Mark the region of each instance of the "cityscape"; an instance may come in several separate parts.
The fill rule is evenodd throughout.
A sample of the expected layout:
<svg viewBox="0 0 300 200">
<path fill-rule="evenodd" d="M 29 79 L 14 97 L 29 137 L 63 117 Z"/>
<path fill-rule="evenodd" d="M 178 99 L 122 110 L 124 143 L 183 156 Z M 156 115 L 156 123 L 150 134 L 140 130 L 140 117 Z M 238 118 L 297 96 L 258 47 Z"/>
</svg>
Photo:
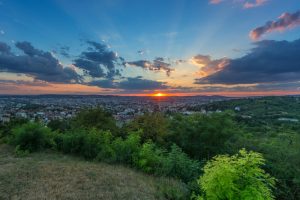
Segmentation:
<svg viewBox="0 0 300 200">
<path fill-rule="evenodd" d="M 207 103 L 224 100 L 235 99 L 231 97 L 217 96 L 183 96 L 179 97 L 171 96 L 146 96 L 142 97 L 132 96 L 121 96 L 81 95 L 49 95 L 15 96 L 2 96 L 0 98 L 0 122 L 9 122 L 11 118 L 23 118 L 32 121 L 39 120 L 45 124 L 49 123 L 52 120 L 61 120 L 74 117 L 77 113 L 83 109 L 98 107 L 101 107 L 111 112 L 119 124 L 122 124 L 131 120 L 135 117 L 148 112 L 179 113 L 189 115 L 196 112 L 206 113 L 206 109 L 199 110 L 199 106 Z"/>
</svg>

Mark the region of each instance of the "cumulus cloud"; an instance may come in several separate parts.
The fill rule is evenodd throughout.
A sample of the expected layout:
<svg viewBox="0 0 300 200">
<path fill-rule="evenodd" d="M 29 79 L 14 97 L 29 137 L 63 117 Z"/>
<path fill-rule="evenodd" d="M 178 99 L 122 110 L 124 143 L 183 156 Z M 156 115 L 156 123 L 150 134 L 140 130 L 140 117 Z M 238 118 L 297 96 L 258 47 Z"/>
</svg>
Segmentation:
<svg viewBox="0 0 300 200">
<path fill-rule="evenodd" d="M 137 77 L 133 78 L 127 78 L 127 80 L 123 81 L 122 81 L 118 84 L 119 88 L 129 90 L 148 90 L 163 89 L 167 89 L 168 87 L 166 84 L 166 82 L 155 81 L 153 80 L 144 79 L 140 77 Z"/>
<path fill-rule="evenodd" d="M 157 81 L 153 80 L 144 79 L 140 76 L 136 76 L 138 77 L 132 77 L 124 78 L 126 79 L 119 82 L 115 82 L 111 80 L 98 80 L 90 82 L 89 85 L 98 86 L 102 88 L 122 89 L 125 90 L 150 90 L 165 89 L 169 88 L 169 87 L 166 82 Z"/>
<path fill-rule="evenodd" d="M 300 58 L 299 54 L 300 50 L 300 39 L 291 42 L 285 41 L 276 41 L 266 40 L 259 42 L 255 43 L 256 47 L 251 50 L 248 54 L 240 58 L 234 59 L 229 60 L 229 63 L 226 67 L 219 71 L 206 77 L 198 78 L 195 83 L 200 84 L 241 84 L 264 83 L 275 83 L 293 81 L 300 81 Z"/>
<path fill-rule="evenodd" d="M 200 71 L 198 73 L 201 77 L 205 77 L 222 70 L 229 64 L 229 59 L 225 58 L 220 59 L 212 60 L 210 56 L 206 55 L 202 55 L 200 54 L 195 56 L 190 60 L 192 64 L 194 64 L 200 67 Z"/>
<path fill-rule="evenodd" d="M 88 83 L 88 85 L 95 86 L 102 88 L 108 88 L 112 89 L 117 88 L 117 86 L 115 82 L 111 79 L 105 79 L 101 80 L 95 80 Z"/>
<path fill-rule="evenodd" d="M 284 31 L 287 29 L 289 29 L 300 25 L 300 11 L 298 11 L 294 13 L 283 13 L 277 20 L 268 22 L 264 25 L 260 27 L 256 28 L 250 32 L 249 36 L 254 40 L 258 40 L 261 36 L 267 33 L 269 33 L 277 31 Z"/>
<path fill-rule="evenodd" d="M 11 47 L 5 43 L 4 42 L 0 42 L 0 53 L 5 54 L 6 54 L 10 53 Z"/>
<path fill-rule="evenodd" d="M 42 50 L 37 49 L 33 47 L 31 43 L 27 42 L 16 42 L 15 47 L 24 53 L 21 55 L 17 55 L 11 52 L 9 46 L 1 41 L 0 46 L 0 72 L 22 73 L 32 77 L 37 80 L 41 80 L 51 82 L 68 83 L 81 82 L 81 76 L 79 76 L 73 68 L 68 67 L 64 67 L 50 52 L 46 52 Z"/>
<path fill-rule="evenodd" d="M 144 69 L 157 72 L 159 71 L 163 71 L 168 75 L 166 76 L 170 76 L 171 72 L 175 70 L 171 68 L 171 64 L 164 61 L 166 60 L 162 59 L 164 58 L 158 57 L 152 61 L 145 60 L 141 60 L 129 62 L 126 62 L 127 65 L 133 66 L 140 67 Z"/>
<path fill-rule="evenodd" d="M 117 53 L 112 51 L 108 49 L 106 45 L 97 42 L 91 41 L 87 41 L 88 46 L 89 45 L 88 49 L 80 54 L 78 58 L 74 60 L 74 65 L 79 68 L 83 69 L 86 75 L 88 75 L 92 77 L 98 77 L 96 78 L 105 77 L 110 79 L 115 76 L 119 76 L 120 74 L 120 70 L 116 68 L 124 65 L 124 59 L 118 56 Z"/>
</svg>

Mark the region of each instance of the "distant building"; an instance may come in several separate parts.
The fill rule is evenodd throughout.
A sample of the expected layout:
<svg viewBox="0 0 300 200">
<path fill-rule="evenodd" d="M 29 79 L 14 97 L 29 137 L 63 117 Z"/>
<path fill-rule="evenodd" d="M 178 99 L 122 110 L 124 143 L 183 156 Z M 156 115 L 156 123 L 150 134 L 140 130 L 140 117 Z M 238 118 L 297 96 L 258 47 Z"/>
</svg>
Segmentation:
<svg viewBox="0 0 300 200">
<path fill-rule="evenodd" d="M 283 121 L 294 122 L 299 122 L 299 120 L 298 119 L 290 118 L 278 118 L 279 121 Z"/>
<path fill-rule="evenodd" d="M 237 106 L 233 109 L 236 111 L 240 111 L 242 109 L 238 106 Z"/>
<path fill-rule="evenodd" d="M 21 118 L 27 118 L 27 114 L 24 112 L 17 112 L 16 115 L 16 117 Z"/>
<path fill-rule="evenodd" d="M 0 117 L 0 121 L 4 123 L 10 122 L 10 116 L 11 118 L 10 114 L 5 114 L 1 116 Z"/>
</svg>

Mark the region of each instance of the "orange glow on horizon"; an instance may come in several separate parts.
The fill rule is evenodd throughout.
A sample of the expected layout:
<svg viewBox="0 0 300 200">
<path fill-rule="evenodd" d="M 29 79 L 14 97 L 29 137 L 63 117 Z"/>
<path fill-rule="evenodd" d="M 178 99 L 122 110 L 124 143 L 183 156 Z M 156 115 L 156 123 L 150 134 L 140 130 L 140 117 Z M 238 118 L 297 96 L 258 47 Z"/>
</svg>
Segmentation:
<svg viewBox="0 0 300 200">
<path fill-rule="evenodd" d="M 30 84 L 17 84 L 13 82 L 2 82 L 0 89 L 0 94 L 9 95 L 27 95 L 50 94 L 66 94 L 89 95 L 105 95 L 128 96 L 145 96 L 159 98 L 177 96 L 191 96 L 204 95 L 208 96 L 217 95 L 233 97 L 261 96 L 271 96 L 294 95 L 300 95 L 300 90 L 282 90 L 260 91 L 226 91 L 227 88 L 224 88 L 224 91 L 210 92 L 180 92 L 168 90 L 159 91 L 157 90 L 151 91 L 151 93 L 147 91 L 143 91 L 140 93 L 128 93 L 121 90 L 109 89 L 105 89 L 99 88 L 95 86 L 90 86 L 78 84 L 61 84 L 38 82 L 38 85 Z"/>
<path fill-rule="evenodd" d="M 118 94 L 118 96 L 145 96 L 159 97 L 186 96 L 199 96 L 197 95 L 212 96 L 217 95 L 231 97 L 242 97 L 261 96 L 276 96 L 295 95 L 300 95 L 300 91 L 299 90 L 293 91 L 295 90 L 284 91 L 280 90 L 274 91 L 256 91 L 250 92 L 246 91 L 242 91 L 226 92 L 227 91 L 221 92 L 199 92 L 191 93 L 193 92 L 185 93 L 160 93 L 163 94 L 162 96 L 158 95 L 159 93 L 150 94 L 148 93 L 134 93 Z"/>
<path fill-rule="evenodd" d="M 151 96 L 157 97 L 161 97 L 168 96 L 167 94 L 161 93 L 156 93 Z"/>
</svg>

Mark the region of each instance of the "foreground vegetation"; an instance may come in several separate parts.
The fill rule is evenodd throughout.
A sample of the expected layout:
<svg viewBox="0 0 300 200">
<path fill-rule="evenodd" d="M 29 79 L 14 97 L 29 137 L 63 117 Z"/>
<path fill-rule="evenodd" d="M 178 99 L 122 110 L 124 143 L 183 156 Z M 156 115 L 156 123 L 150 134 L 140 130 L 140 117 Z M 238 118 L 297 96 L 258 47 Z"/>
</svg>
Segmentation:
<svg viewBox="0 0 300 200">
<path fill-rule="evenodd" d="M 145 199 L 166 199 L 177 191 L 182 194 L 181 198 L 185 198 L 188 192 L 184 185 L 178 181 L 172 179 L 155 177 L 149 176 L 135 171 L 119 165 L 112 165 L 96 162 L 87 162 L 79 158 L 64 155 L 50 151 L 50 152 L 33 153 L 25 157 L 16 157 L 12 148 L 6 145 L 0 145 L 0 199 L 33 199 L 37 200 L 42 199 L 101 199 L 109 200 L 120 199 Z"/>
<path fill-rule="evenodd" d="M 171 199 L 205 199 L 209 200 L 228 199 L 300 199 L 300 134 L 300 127 L 298 123 L 286 122 L 280 122 L 275 118 L 270 117 L 269 112 L 273 112 L 276 117 L 280 117 L 280 113 L 297 117 L 297 112 L 288 111 L 286 104 L 292 104 L 294 110 L 298 110 L 300 106 L 295 97 L 292 102 L 289 97 L 285 99 L 268 98 L 251 100 L 251 106 L 244 102 L 249 100 L 238 100 L 222 102 L 206 105 L 207 108 L 232 110 L 236 106 L 240 106 L 241 110 L 234 112 L 226 111 L 221 113 L 201 114 L 186 116 L 176 114 L 167 116 L 160 113 L 149 113 L 138 117 L 122 128 L 118 128 L 111 114 L 99 108 L 80 112 L 75 118 L 68 121 L 53 121 L 46 127 L 36 122 L 30 122 L 18 119 L 1 127 L 1 141 L 15 147 L 15 155 L 21 157 L 27 156 L 34 152 L 54 151 L 81 157 L 89 161 L 97 161 L 117 165 L 122 165 L 158 177 L 170 177 L 178 180 L 181 190 L 175 189 L 171 185 L 161 193 L 164 198 Z M 279 102 L 284 102 L 282 110 Z"/>
</svg>

